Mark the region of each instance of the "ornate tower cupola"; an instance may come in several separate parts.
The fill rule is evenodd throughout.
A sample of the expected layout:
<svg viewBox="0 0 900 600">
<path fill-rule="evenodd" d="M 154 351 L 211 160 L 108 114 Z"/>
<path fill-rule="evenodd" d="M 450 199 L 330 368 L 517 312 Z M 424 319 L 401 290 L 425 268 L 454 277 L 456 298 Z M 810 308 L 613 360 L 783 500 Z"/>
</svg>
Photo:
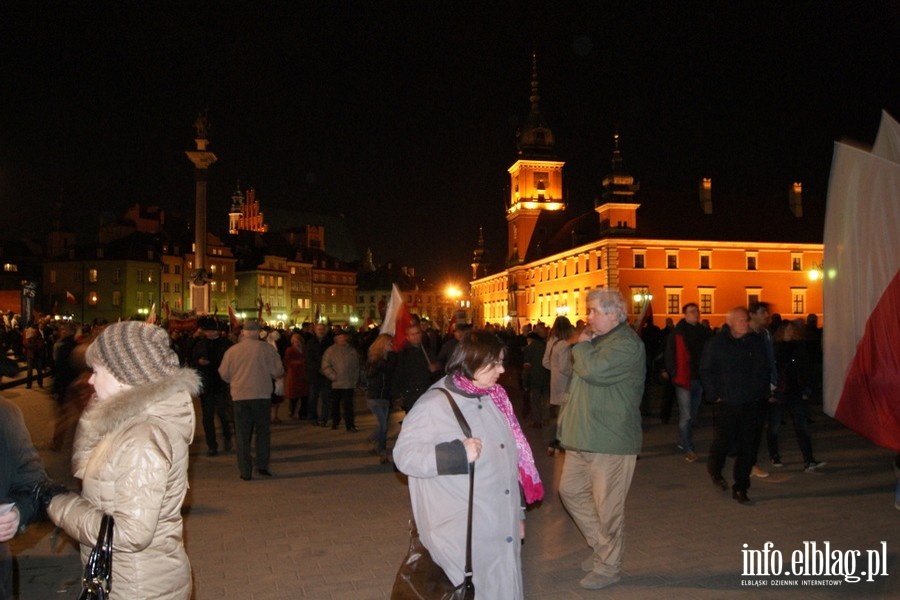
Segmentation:
<svg viewBox="0 0 900 600">
<path fill-rule="evenodd" d="M 552 132 L 540 112 L 536 55 L 533 55 L 533 63 L 530 102 L 531 108 L 525 124 L 517 133 L 517 150 L 518 160 L 507 170 L 510 174 L 510 193 L 507 210 L 508 232 L 507 264 L 512 265 L 521 263 L 528 251 L 537 220 L 542 210 L 559 211 L 565 208 L 562 180 L 562 170 L 565 163 L 555 160 L 555 142 Z"/>
<path fill-rule="evenodd" d="M 637 226 L 636 212 L 640 205 L 635 202 L 635 196 L 641 185 L 635 182 L 634 177 L 625 171 L 623 157 L 619 146 L 620 140 L 619 132 L 613 134 L 614 148 L 612 162 L 612 170 L 602 180 L 600 197 L 595 202 L 595 211 L 599 214 L 602 233 L 633 233 Z"/>
<path fill-rule="evenodd" d="M 479 234 L 477 246 L 473 253 L 472 268 L 472 279 L 478 279 L 488 275 L 489 267 L 487 251 L 485 247 L 483 232 L 483 227 L 479 227 Z"/>
<path fill-rule="evenodd" d="M 237 181 L 236 188 L 233 193 L 231 206 L 229 212 L 229 234 L 237 234 L 239 227 L 239 222 L 240 218 L 243 213 L 244 196 L 240 188 L 240 181 Z"/>
</svg>

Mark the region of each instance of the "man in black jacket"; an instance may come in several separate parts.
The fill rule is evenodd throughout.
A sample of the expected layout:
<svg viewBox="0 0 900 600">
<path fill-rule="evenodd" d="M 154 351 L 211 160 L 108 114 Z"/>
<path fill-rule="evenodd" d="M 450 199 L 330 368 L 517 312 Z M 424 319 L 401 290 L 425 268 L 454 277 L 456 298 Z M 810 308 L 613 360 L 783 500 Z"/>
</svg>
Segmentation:
<svg viewBox="0 0 900 600">
<path fill-rule="evenodd" d="M 748 311 L 741 306 L 728 311 L 726 319 L 727 328 L 710 340 L 702 354 L 700 376 L 708 397 L 716 402 L 715 434 L 708 460 L 707 467 L 714 485 L 726 491 L 728 485 L 721 474 L 730 448 L 734 446 L 737 452 L 734 468 L 733 498 L 743 505 L 750 502 L 747 492 L 750 486 L 750 472 L 756 458 L 757 443 L 761 424 L 760 411 L 770 392 L 769 386 L 771 366 L 764 340 L 750 329 Z"/>
<path fill-rule="evenodd" d="M 406 331 L 407 341 L 406 346 L 398 353 L 397 364 L 392 381 L 392 394 L 394 398 L 401 398 L 403 409 L 408 413 L 417 399 L 429 388 L 432 382 L 432 376 L 439 368 L 427 353 L 426 349 L 422 342 L 423 335 L 420 325 L 416 323 L 409 326 Z"/>
<path fill-rule="evenodd" d="M 232 344 L 228 339 L 220 334 L 218 321 L 213 317 L 206 316 L 199 320 L 199 337 L 192 350 L 190 363 L 202 377 L 202 391 L 200 395 L 203 428 L 208 450 L 208 456 L 216 456 L 218 452 L 215 422 L 216 414 L 221 424 L 225 452 L 231 451 L 233 426 L 233 408 L 230 402 L 227 385 L 217 372 L 225 353 Z"/>
</svg>

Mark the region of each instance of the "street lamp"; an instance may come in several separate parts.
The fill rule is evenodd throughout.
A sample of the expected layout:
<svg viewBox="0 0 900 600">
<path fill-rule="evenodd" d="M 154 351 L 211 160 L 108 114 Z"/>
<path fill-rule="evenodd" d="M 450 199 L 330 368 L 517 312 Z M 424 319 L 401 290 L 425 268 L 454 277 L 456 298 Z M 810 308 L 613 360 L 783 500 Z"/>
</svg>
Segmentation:
<svg viewBox="0 0 900 600">
<path fill-rule="evenodd" d="M 807 274 L 810 281 L 814 282 L 822 279 L 823 275 L 823 264 L 816 263 L 809 269 Z"/>
<path fill-rule="evenodd" d="M 457 302 L 462 295 L 462 291 L 456 286 L 451 284 L 446 287 L 445 291 L 445 295 L 453 301 L 454 303 Z"/>
</svg>

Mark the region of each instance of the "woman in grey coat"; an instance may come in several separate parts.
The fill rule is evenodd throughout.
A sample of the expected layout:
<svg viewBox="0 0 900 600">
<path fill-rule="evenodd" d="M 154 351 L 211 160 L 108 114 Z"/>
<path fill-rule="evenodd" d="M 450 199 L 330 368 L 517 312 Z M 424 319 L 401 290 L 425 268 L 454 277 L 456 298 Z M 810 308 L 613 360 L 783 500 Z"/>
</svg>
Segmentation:
<svg viewBox="0 0 900 600">
<path fill-rule="evenodd" d="M 524 511 L 526 504 L 540 500 L 544 492 L 528 443 L 523 434 L 504 388 L 496 383 L 503 370 L 504 346 L 492 333 L 472 330 L 463 337 L 447 365 L 448 375 L 423 394 L 405 418 L 393 454 L 396 467 L 408 476 L 412 510 L 422 543 L 456 586 L 464 579 L 469 464 L 475 464 L 472 555 L 476 598 L 514 600 L 524 598 L 521 568 L 521 541 L 524 537 Z M 473 437 L 466 439 L 442 389 L 451 393 L 470 427 Z"/>
</svg>

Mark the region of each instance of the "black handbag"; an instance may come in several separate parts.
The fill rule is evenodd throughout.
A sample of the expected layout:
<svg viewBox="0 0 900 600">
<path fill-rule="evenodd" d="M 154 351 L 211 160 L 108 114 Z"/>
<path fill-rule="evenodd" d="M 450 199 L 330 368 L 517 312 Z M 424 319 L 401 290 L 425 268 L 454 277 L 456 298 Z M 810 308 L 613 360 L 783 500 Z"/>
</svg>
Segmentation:
<svg viewBox="0 0 900 600">
<path fill-rule="evenodd" d="M 113 516 L 104 514 L 96 544 L 91 552 L 82 576 L 82 589 L 77 600 L 107 600 L 112 586 L 111 582 L 112 564 L 112 545 L 114 522 Z"/>
<path fill-rule="evenodd" d="M 465 575 L 464 581 L 459 586 L 454 586 L 441 567 L 434 562 L 428 551 L 421 542 L 416 529 L 412 526 L 410 544 L 408 552 L 396 575 L 391 595 L 391 600 L 474 600 L 475 592 L 473 577 L 471 552 L 474 475 L 474 462 L 469 467 L 469 487 L 467 529 Z M 447 397 L 466 438 L 471 438 L 471 431 L 460 410 L 450 394 L 446 390 L 439 388 Z"/>
</svg>

